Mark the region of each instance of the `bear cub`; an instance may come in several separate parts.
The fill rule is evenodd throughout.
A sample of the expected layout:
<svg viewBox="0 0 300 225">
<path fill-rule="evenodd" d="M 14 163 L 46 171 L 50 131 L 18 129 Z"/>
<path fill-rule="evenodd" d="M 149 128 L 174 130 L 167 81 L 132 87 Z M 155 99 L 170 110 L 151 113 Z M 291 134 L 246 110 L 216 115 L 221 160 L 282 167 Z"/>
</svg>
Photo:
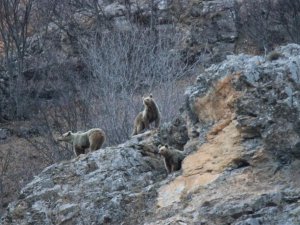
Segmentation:
<svg viewBox="0 0 300 225">
<path fill-rule="evenodd" d="M 134 127 L 133 131 L 132 136 L 135 135 L 142 133 L 143 130 L 145 129 L 149 129 L 150 127 L 150 123 L 155 122 L 155 127 L 158 128 L 160 123 L 160 113 L 157 105 L 151 93 L 148 97 L 143 98 L 143 100 L 144 110 L 137 115 L 134 122 Z"/>
<path fill-rule="evenodd" d="M 167 145 L 163 145 L 165 146 L 159 146 L 159 151 L 158 153 L 164 157 L 164 161 L 165 167 L 169 175 L 172 172 L 176 171 L 181 169 L 182 162 L 185 157 L 184 153 L 183 152 L 170 147 Z"/>
<path fill-rule="evenodd" d="M 106 136 L 103 130 L 98 128 L 94 128 L 82 133 L 81 131 L 74 133 L 70 131 L 67 132 L 60 137 L 59 136 L 58 141 L 61 141 L 69 143 L 73 145 L 73 149 L 76 156 L 80 155 L 81 154 L 85 154 L 85 149 L 90 148 L 90 151 L 94 151 L 100 149 L 106 138 Z"/>
</svg>

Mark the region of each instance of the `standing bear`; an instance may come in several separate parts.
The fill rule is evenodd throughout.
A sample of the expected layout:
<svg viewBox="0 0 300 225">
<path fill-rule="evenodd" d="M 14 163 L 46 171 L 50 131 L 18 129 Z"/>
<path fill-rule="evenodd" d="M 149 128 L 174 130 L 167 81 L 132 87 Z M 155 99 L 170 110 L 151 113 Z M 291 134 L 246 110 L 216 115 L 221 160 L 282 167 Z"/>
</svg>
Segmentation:
<svg viewBox="0 0 300 225">
<path fill-rule="evenodd" d="M 73 145 L 73 149 L 76 156 L 80 155 L 81 154 L 85 154 L 85 149 L 90 148 L 91 151 L 94 151 L 100 149 L 106 138 L 106 136 L 103 130 L 98 128 L 94 128 L 82 133 L 81 131 L 74 133 L 70 131 L 67 132 L 60 137 L 59 136 L 58 141 L 61 141 L 69 143 Z"/>
<path fill-rule="evenodd" d="M 170 173 L 181 169 L 181 165 L 183 160 L 185 157 L 185 155 L 181 151 L 171 148 L 167 145 L 163 145 L 165 146 L 159 146 L 159 151 L 158 153 L 164 157 L 164 161 L 165 167 L 169 175 L 169 173 Z"/>
<path fill-rule="evenodd" d="M 149 129 L 150 127 L 150 123 L 155 122 L 155 127 L 158 128 L 160 123 L 160 113 L 157 104 L 156 104 L 152 95 L 151 93 L 148 97 L 143 98 L 143 100 L 144 110 L 137 115 L 134 122 L 134 127 L 133 131 L 132 136 L 141 133 L 145 129 Z"/>
</svg>

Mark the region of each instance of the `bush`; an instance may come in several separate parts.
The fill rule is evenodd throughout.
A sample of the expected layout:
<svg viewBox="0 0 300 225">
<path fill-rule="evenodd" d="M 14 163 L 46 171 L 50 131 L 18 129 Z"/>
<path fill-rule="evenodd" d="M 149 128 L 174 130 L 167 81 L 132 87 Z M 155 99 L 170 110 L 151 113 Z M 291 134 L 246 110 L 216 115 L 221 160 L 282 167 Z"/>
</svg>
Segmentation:
<svg viewBox="0 0 300 225">
<path fill-rule="evenodd" d="M 58 135 L 69 130 L 76 131 L 80 130 L 84 131 L 94 127 L 102 128 L 107 133 L 107 140 L 104 146 L 122 143 L 129 138 L 132 132 L 134 119 L 138 112 L 143 110 L 142 97 L 152 93 L 158 105 L 162 115 L 162 122 L 169 121 L 178 113 L 183 100 L 183 92 L 188 84 L 187 80 L 194 70 L 196 64 L 190 65 L 183 63 L 181 56 L 174 48 L 178 45 L 180 38 L 173 29 L 163 30 L 156 32 L 143 28 L 124 31 L 96 34 L 89 39 L 80 39 L 81 53 L 82 57 L 80 61 L 84 68 L 83 72 L 74 73 L 65 69 L 58 70 L 55 79 L 47 79 L 47 84 L 56 88 L 55 92 L 59 93 L 59 97 L 41 105 L 38 122 L 34 125 L 40 128 L 40 132 L 48 141 L 48 147 L 35 143 L 35 147 L 39 148 L 43 151 L 54 151 L 62 152 L 55 140 Z M 51 156 L 56 159 L 70 157 L 70 154 L 60 155 L 51 153 L 44 156 Z M 70 145 L 66 148 L 71 152 Z"/>
</svg>

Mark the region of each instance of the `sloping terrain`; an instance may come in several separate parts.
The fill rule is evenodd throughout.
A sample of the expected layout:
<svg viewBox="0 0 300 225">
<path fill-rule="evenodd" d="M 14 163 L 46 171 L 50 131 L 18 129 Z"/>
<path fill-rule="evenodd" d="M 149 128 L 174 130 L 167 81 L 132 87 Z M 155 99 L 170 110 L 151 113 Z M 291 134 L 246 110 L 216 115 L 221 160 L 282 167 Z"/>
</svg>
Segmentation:
<svg viewBox="0 0 300 225">
<path fill-rule="evenodd" d="M 139 135 L 116 147 L 110 147 L 67 161 L 55 164 L 47 168 L 22 190 L 17 201 L 10 203 L 6 213 L 2 219 L 1 224 L 65 224 L 183 224 L 222 225 L 226 224 L 239 225 L 297 225 L 300 220 L 300 190 L 299 186 L 300 158 L 300 45 L 287 45 L 276 50 L 281 56 L 272 62 L 263 57 L 246 55 L 228 56 L 224 62 L 212 66 L 199 75 L 195 84 L 186 91 L 186 100 L 183 113 L 170 124 L 162 125 L 159 131 L 152 131 Z M 157 146 L 167 140 L 174 140 L 170 145 L 179 146 L 187 132 L 189 140 L 183 147 L 187 156 L 183 162 L 182 170 L 167 176 L 161 159 L 157 154 Z"/>
<path fill-rule="evenodd" d="M 299 161 L 298 157 L 300 136 L 299 123 L 299 87 L 300 82 L 299 69 L 299 46 L 289 45 L 278 50 L 282 57 L 275 61 L 267 61 L 262 57 L 250 57 L 245 55 L 231 56 L 221 64 L 213 66 L 198 77 L 198 85 L 191 87 L 187 93 L 189 108 L 186 112 L 188 120 L 195 126 L 189 129 L 200 133 L 207 129 L 205 143 L 199 146 L 196 140 L 202 135 L 188 141 L 198 146 L 196 152 L 191 154 L 184 160 L 182 174 L 159 189 L 158 203 L 159 209 L 158 218 L 149 224 L 254 224 L 298 224 L 300 220 L 299 215 L 299 199 L 300 195 L 299 182 Z"/>
</svg>

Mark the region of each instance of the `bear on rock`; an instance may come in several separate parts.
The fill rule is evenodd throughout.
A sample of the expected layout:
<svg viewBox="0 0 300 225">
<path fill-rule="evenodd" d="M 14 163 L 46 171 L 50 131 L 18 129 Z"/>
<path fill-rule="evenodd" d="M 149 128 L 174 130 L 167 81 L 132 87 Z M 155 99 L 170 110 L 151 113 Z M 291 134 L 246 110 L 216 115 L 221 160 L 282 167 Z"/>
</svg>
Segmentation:
<svg viewBox="0 0 300 225">
<path fill-rule="evenodd" d="M 164 161 L 165 167 L 169 175 L 169 173 L 182 169 L 181 168 L 182 162 L 185 157 L 184 153 L 183 152 L 172 148 L 167 145 L 163 145 L 165 146 L 159 146 L 159 154 L 164 157 Z"/>
<path fill-rule="evenodd" d="M 134 127 L 132 135 L 136 135 L 142 133 L 143 130 L 145 129 L 149 129 L 150 127 L 150 123 L 155 122 L 155 127 L 158 128 L 160 123 L 160 113 L 157 105 L 151 93 L 148 97 L 143 98 L 143 100 L 144 110 L 137 115 L 134 122 Z"/>
<path fill-rule="evenodd" d="M 78 132 L 74 133 L 70 131 L 67 132 L 60 137 L 59 136 L 58 141 L 61 141 L 69 143 L 73 145 L 73 149 L 76 156 L 80 155 L 81 154 L 86 154 L 85 149 L 90 148 L 90 151 L 94 151 L 100 149 L 106 138 L 106 136 L 103 130 L 98 128 L 94 128 L 84 132 Z"/>
</svg>

